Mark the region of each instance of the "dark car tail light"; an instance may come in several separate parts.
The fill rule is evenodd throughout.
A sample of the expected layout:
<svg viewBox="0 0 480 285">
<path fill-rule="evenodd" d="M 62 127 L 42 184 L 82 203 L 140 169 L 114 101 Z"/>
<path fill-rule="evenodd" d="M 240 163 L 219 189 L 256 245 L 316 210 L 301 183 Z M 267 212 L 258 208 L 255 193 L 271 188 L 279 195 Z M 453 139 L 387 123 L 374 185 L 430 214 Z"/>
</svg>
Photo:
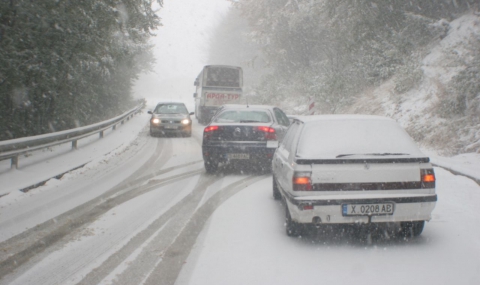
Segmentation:
<svg viewBox="0 0 480 285">
<path fill-rule="evenodd" d="M 422 169 L 420 170 L 421 178 L 421 188 L 435 188 L 435 183 L 436 179 L 435 177 L 434 170 L 432 169 Z"/>
<path fill-rule="evenodd" d="M 212 132 L 217 130 L 220 128 L 217 126 L 209 126 L 204 129 L 204 133 L 207 132 Z"/>
<path fill-rule="evenodd" d="M 205 127 L 203 137 L 205 138 L 203 139 L 208 139 L 214 132 L 219 130 L 219 127 L 217 126 L 209 126 Z"/>
<path fill-rule="evenodd" d="M 292 181 L 293 187 L 293 191 L 312 191 L 311 175 L 311 173 L 307 172 L 295 172 Z"/>
<path fill-rule="evenodd" d="M 277 140 L 276 132 L 274 128 L 264 126 L 260 126 L 256 128 L 258 129 L 256 130 L 263 132 L 265 136 L 264 135 L 265 140 Z"/>
</svg>

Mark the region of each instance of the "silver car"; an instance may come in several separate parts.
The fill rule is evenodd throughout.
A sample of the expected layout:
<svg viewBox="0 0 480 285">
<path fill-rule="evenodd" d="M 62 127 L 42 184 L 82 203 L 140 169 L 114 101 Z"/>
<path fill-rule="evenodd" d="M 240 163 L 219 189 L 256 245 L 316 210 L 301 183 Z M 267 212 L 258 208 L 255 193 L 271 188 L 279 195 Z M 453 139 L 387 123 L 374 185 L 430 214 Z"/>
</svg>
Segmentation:
<svg viewBox="0 0 480 285">
<path fill-rule="evenodd" d="M 190 138 L 192 130 L 192 121 L 190 115 L 195 114 L 192 112 L 189 113 L 186 107 L 183 103 L 179 102 L 164 102 L 158 103 L 153 111 L 148 111 L 149 114 L 153 114 L 150 120 L 150 135 L 153 136 L 171 134 L 181 134 Z"/>
<path fill-rule="evenodd" d="M 273 197 L 284 201 L 286 213 L 286 229 L 288 235 L 301 235 L 307 225 L 314 225 L 320 228 L 326 225 L 364 225 L 391 230 L 396 235 L 419 236 L 422 232 L 425 222 L 431 219 L 431 214 L 437 202 L 434 171 L 428 157 L 423 154 L 405 131 L 392 119 L 375 116 L 349 115 L 330 115 L 326 116 L 309 116 L 295 119 L 275 153 L 272 161 L 273 183 Z"/>
</svg>

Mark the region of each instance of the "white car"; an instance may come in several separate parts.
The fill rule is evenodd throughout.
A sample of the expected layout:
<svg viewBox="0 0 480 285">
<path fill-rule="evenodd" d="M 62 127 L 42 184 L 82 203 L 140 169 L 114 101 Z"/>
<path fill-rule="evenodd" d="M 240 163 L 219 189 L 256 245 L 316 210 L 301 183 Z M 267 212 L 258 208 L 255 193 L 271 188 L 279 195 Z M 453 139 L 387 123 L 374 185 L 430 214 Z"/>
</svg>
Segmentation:
<svg viewBox="0 0 480 285">
<path fill-rule="evenodd" d="M 275 153 L 272 161 L 273 183 L 273 195 L 275 199 L 283 199 L 286 207 L 286 233 L 291 236 L 301 235 L 306 225 L 316 226 L 342 224 L 371 224 L 396 229 L 398 233 L 402 233 L 417 236 L 421 234 L 425 221 L 429 221 L 437 200 L 434 171 L 428 157 L 421 152 L 407 133 L 392 119 L 377 116 L 355 115 L 327 115 L 323 116 L 308 116 L 295 119 Z"/>
</svg>

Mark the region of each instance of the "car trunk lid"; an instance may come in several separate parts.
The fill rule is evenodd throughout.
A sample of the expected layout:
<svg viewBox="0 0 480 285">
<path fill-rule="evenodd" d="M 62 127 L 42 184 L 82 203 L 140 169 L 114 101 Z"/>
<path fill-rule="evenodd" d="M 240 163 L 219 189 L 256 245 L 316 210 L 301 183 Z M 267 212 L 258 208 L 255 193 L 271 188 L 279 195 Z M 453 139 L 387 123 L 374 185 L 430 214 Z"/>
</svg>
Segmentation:
<svg viewBox="0 0 480 285">
<path fill-rule="evenodd" d="M 274 138 L 275 134 L 275 130 L 271 128 L 271 124 L 237 124 L 233 125 L 218 125 L 218 129 L 209 133 L 208 135 L 204 134 L 204 136 L 210 141 L 226 142 L 237 141 L 266 141 Z"/>
</svg>

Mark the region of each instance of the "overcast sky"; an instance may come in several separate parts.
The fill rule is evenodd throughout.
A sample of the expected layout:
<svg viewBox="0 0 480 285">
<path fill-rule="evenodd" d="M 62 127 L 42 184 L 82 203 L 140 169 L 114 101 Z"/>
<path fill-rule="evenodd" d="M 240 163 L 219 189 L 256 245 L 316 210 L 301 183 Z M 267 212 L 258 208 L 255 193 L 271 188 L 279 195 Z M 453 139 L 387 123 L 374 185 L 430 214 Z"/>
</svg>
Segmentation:
<svg viewBox="0 0 480 285">
<path fill-rule="evenodd" d="M 156 58 L 155 73 L 143 75 L 137 82 L 134 91 L 136 97 L 145 98 L 150 102 L 157 102 L 163 100 L 182 101 L 193 107 L 194 80 L 204 65 L 209 65 L 207 57 L 208 42 L 214 28 L 230 7 L 230 3 L 226 0 L 164 0 L 164 7 L 157 13 L 161 17 L 163 26 L 156 31 L 157 36 L 151 40 L 155 44 L 154 53 Z"/>
</svg>

